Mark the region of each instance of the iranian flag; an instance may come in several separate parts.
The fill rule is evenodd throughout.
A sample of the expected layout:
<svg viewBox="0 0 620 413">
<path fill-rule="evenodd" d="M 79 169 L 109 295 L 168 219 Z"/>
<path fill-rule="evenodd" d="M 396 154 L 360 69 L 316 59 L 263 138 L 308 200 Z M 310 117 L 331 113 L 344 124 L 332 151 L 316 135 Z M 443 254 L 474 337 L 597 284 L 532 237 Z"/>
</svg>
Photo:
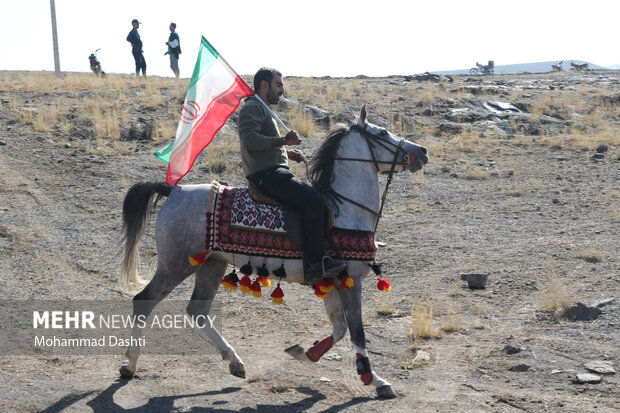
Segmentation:
<svg viewBox="0 0 620 413">
<path fill-rule="evenodd" d="M 250 87 L 229 65 L 203 36 L 198 57 L 184 103 L 174 142 L 156 152 L 155 156 L 168 164 L 166 184 L 175 185 L 188 173 L 200 152 L 211 143 L 215 135 L 224 125 L 227 119 L 239 106 L 241 99 L 253 95 L 254 91 Z"/>
</svg>

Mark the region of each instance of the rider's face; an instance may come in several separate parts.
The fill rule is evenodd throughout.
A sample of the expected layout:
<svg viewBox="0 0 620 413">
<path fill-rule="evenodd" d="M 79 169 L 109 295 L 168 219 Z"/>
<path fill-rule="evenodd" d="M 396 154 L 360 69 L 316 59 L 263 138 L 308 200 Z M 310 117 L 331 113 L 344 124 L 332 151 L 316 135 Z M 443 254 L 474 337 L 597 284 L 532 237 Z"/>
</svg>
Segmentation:
<svg viewBox="0 0 620 413">
<path fill-rule="evenodd" d="M 268 104 L 277 104 L 280 98 L 285 92 L 283 81 L 281 76 L 274 74 L 269 86 L 266 97 L 267 97 Z"/>
</svg>

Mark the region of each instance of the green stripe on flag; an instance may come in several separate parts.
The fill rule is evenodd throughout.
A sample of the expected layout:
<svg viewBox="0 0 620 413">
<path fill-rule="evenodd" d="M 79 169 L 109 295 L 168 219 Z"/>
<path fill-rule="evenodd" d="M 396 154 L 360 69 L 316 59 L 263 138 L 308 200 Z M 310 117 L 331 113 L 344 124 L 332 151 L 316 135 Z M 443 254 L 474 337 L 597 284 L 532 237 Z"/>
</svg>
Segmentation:
<svg viewBox="0 0 620 413">
<path fill-rule="evenodd" d="M 219 54 L 215 48 L 210 44 L 204 36 L 201 38 L 201 45 L 196 63 L 188 89 L 185 100 L 195 100 L 196 91 L 194 87 L 200 78 L 207 73 L 212 66 L 217 62 Z M 169 145 L 154 152 L 154 155 L 163 162 L 168 165 L 174 144 L 173 140 Z"/>
<path fill-rule="evenodd" d="M 188 90 L 192 88 L 204 74 L 206 74 L 209 70 L 215 63 L 218 59 L 219 54 L 207 40 L 203 36 L 202 38 L 201 45 L 198 56 L 197 60 Z"/>
<path fill-rule="evenodd" d="M 174 144 L 174 141 L 165 147 L 160 149 L 155 152 L 154 153 L 155 156 L 162 161 L 167 164 L 169 163 L 170 158 Z"/>
</svg>

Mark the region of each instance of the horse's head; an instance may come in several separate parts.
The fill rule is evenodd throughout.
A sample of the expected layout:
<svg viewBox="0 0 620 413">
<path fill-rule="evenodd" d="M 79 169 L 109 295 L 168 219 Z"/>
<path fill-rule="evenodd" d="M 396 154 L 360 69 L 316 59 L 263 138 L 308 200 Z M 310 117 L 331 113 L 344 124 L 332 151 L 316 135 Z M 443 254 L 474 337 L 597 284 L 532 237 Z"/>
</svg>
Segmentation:
<svg viewBox="0 0 620 413">
<path fill-rule="evenodd" d="M 322 192 L 329 193 L 331 186 L 335 179 L 336 161 L 346 164 L 373 164 L 377 172 L 394 172 L 408 170 L 415 172 L 421 169 L 428 161 L 426 148 L 396 136 L 385 129 L 372 124 L 366 121 L 367 113 L 363 106 L 357 123 L 349 127 L 338 125 L 332 129 L 320 147 L 312 158 L 309 173 L 310 180 L 314 186 Z"/>
<path fill-rule="evenodd" d="M 370 153 L 370 157 L 369 161 L 374 163 L 379 172 L 399 171 L 409 169 L 412 173 L 419 170 L 428 162 L 427 152 L 426 148 L 401 138 L 382 128 L 366 121 L 367 115 L 365 106 L 363 105 L 357 123 L 351 128 L 360 134 L 365 140 L 368 146 Z"/>
</svg>

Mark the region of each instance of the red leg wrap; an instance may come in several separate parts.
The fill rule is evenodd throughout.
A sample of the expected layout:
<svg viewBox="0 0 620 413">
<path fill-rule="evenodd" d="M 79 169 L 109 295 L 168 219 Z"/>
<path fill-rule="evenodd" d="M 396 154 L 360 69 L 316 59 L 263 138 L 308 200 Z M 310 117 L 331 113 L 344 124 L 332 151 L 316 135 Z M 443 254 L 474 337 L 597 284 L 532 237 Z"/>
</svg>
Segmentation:
<svg viewBox="0 0 620 413">
<path fill-rule="evenodd" d="M 324 353 L 328 351 L 333 345 L 333 338 L 331 335 L 318 342 L 317 342 L 310 348 L 306 352 L 306 354 L 309 359 L 314 362 L 318 361 Z"/>
<path fill-rule="evenodd" d="M 364 357 L 360 354 L 356 352 L 356 363 L 357 371 L 364 385 L 367 385 L 371 383 L 373 378 L 372 372 L 368 358 Z"/>
</svg>

